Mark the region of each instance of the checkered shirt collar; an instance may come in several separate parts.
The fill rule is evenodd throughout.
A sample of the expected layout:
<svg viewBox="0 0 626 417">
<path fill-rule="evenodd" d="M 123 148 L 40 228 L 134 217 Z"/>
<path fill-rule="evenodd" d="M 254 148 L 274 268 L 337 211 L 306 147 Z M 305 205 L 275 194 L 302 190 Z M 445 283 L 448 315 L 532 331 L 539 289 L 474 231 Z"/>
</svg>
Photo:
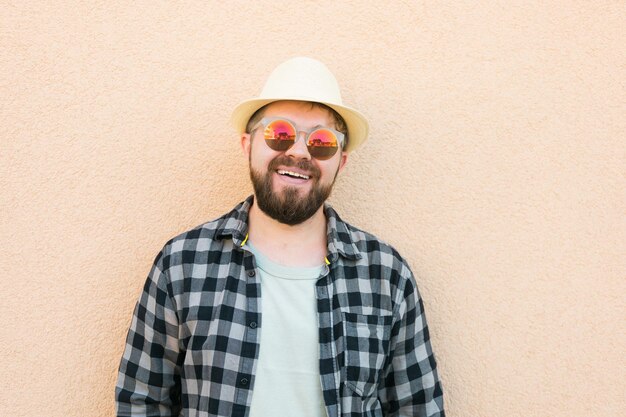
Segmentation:
<svg viewBox="0 0 626 417">
<path fill-rule="evenodd" d="M 324 203 L 324 210 L 327 221 L 327 235 L 328 257 L 330 262 L 334 262 L 337 258 L 340 255 L 348 259 L 356 260 L 362 257 L 354 242 L 355 238 L 351 229 L 339 216 L 329 203 Z M 223 216 L 215 230 L 215 237 L 219 239 L 227 237 L 231 237 L 235 245 L 240 246 L 246 238 L 248 231 L 248 225 L 249 211 L 253 203 L 254 196 L 251 195 L 227 214 Z"/>
</svg>

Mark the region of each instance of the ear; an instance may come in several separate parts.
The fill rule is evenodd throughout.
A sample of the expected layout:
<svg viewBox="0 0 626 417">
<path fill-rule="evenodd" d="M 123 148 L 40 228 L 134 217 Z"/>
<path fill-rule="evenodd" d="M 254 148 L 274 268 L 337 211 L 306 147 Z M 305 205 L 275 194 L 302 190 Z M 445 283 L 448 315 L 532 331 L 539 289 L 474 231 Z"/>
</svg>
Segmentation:
<svg viewBox="0 0 626 417">
<path fill-rule="evenodd" d="M 343 152 L 342 150 L 341 154 L 341 158 L 339 164 L 338 172 L 341 172 L 345 166 L 347 162 L 349 154 L 347 153 L 349 152 Z"/>
<path fill-rule="evenodd" d="M 251 134 L 247 133 L 242 133 L 240 140 L 242 149 L 247 159 L 250 157 L 251 145 Z"/>
</svg>

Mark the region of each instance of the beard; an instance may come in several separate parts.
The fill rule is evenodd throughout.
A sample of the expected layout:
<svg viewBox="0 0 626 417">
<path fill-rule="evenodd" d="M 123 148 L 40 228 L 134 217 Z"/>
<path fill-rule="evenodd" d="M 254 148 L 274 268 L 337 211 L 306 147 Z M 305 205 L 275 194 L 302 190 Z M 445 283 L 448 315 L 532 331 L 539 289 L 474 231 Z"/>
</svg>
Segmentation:
<svg viewBox="0 0 626 417">
<path fill-rule="evenodd" d="M 289 157 L 280 154 L 270 162 L 267 170 L 264 174 L 250 167 L 250 176 L 255 193 L 256 203 L 263 212 L 278 222 L 292 226 L 302 223 L 314 215 L 331 194 L 332 189 L 338 170 L 331 184 L 322 186 L 319 182 L 321 173 L 319 169 L 309 161 L 303 160 L 296 163 Z M 275 192 L 273 188 L 273 175 L 279 167 L 295 167 L 310 172 L 311 190 L 303 197 L 297 187 L 286 187 L 280 192 Z"/>
</svg>

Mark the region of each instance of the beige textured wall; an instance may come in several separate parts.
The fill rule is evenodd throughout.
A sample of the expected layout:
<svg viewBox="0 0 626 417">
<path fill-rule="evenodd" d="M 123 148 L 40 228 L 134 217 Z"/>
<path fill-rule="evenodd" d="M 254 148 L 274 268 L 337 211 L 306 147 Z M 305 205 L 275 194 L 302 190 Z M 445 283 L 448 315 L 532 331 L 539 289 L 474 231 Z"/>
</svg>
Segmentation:
<svg viewBox="0 0 626 417">
<path fill-rule="evenodd" d="M 614 416 L 626 414 L 625 251 L 626 12 L 623 1 L 473 1 L 233 2 L 9 1 L 0 6 L 0 170 L 1 284 L 0 414 L 4 416 L 112 416 L 116 371 L 132 309 L 152 261 L 162 244 L 175 234 L 222 214 L 250 192 L 245 163 L 228 120 L 234 104 L 257 93 L 272 67 L 293 55 L 310 55 L 327 63 L 344 87 L 344 100 L 370 116 L 371 140 L 354 154 L 331 199 L 344 218 L 394 244 L 411 262 L 424 297 L 450 416 Z"/>
</svg>

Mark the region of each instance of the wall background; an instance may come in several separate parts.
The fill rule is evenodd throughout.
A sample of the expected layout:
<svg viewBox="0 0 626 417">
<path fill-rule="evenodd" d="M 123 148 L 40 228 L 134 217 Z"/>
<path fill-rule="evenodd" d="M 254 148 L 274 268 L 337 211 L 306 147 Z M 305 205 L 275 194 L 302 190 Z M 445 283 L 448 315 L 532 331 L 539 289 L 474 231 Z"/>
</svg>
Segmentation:
<svg viewBox="0 0 626 417">
<path fill-rule="evenodd" d="M 15 416 L 112 416 L 116 373 L 131 312 L 153 258 L 167 238 L 220 215 L 248 195 L 247 166 L 228 120 L 234 104 L 257 94 L 273 66 L 294 55 L 308 55 L 326 62 L 343 86 L 344 100 L 370 116 L 372 137 L 352 158 L 331 199 L 344 218 L 392 243 L 411 262 L 425 302 L 450 416 L 617 416 L 626 413 L 625 309 L 625 230 L 626 33 L 623 1 L 498 1 L 297 2 L 273 1 L 173 2 L 74 1 L 4 2 L 0 10 L 0 161 L 1 301 L 0 371 L 6 387 L 0 391 L 0 414 Z"/>
</svg>

